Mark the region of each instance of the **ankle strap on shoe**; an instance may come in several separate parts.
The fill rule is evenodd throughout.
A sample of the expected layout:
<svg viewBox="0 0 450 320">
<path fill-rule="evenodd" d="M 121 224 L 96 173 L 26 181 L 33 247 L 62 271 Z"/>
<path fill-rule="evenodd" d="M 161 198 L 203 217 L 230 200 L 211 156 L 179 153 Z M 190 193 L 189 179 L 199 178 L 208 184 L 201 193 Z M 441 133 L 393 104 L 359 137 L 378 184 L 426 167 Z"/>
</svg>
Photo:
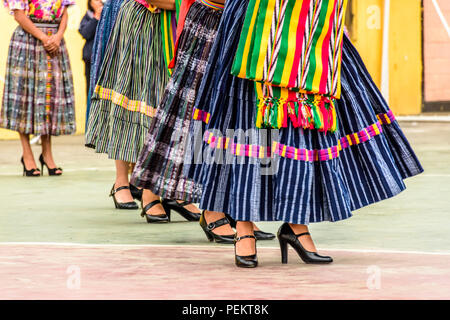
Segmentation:
<svg viewBox="0 0 450 320">
<path fill-rule="evenodd" d="M 241 240 L 248 238 L 255 239 L 255 241 L 257 241 L 256 237 L 253 235 L 243 235 L 245 236 L 238 237 L 236 236 L 235 238 L 235 242 L 239 242 Z"/>
<path fill-rule="evenodd" d="M 111 192 L 111 196 L 118 192 L 122 190 L 129 189 L 131 188 L 128 186 L 122 186 L 120 187 L 116 188 L 118 189 L 113 189 Z"/>
<path fill-rule="evenodd" d="M 185 201 L 181 202 L 181 203 L 177 201 L 176 202 L 178 205 L 183 207 L 187 205 L 192 204 L 191 202 Z"/>
<path fill-rule="evenodd" d="M 306 232 L 304 233 L 297 234 L 294 236 L 299 237 L 309 235 L 311 234 L 308 232 Z"/>
<path fill-rule="evenodd" d="M 208 231 L 212 231 L 214 229 L 224 225 L 229 224 L 229 222 L 227 218 L 226 217 L 221 219 L 220 219 L 214 222 L 208 223 L 206 227 Z"/>
<path fill-rule="evenodd" d="M 162 202 L 158 199 L 156 200 L 155 200 L 146 205 L 143 209 L 144 212 L 147 213 L 147 211 L 151 209 L 154 206 L 161 203 Z"/>
</svg>

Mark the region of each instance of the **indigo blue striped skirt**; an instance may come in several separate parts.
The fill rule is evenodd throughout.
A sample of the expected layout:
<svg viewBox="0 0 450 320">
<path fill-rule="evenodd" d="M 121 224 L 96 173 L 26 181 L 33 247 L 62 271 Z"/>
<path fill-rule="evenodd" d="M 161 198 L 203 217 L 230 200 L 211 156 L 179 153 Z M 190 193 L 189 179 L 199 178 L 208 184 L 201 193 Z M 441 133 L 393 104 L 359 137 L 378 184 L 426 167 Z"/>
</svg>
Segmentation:
<svg viewBox="0 0 450 320">
<path fill-rule="evenodd" d="M 86 146 L 94 148 L 96 152 L 108 154 L 109 158 L 135 163 L 144 145 L 145 138 L 169 77 L 164 58 L 161 31 L 161 13 L 152 13 L 144 6 L 134 0 L 125 0 L 120 8 L 118 16 L 108 43 L 97 83 L 91 99 L 91 107 L 86 134 Z"/>
<path fill-rule="evenodd" d="M 358 53 L 347 37 L 344 41 L 342 72 L 342 97 L 336 105 L 340 130 L 333 134 L 290 127 L 279 130 L 257 130 L 254 125 L 256 104 L 253 82 L 231 76 L 230 71 L 248 1 L 230 0 L 226 5 L 222 20 L 195 106 L 198 120 L 191 127 L 191 149 L 195 151 L 186 157 L 192 164 L 186 165 L 185 174 L 204 186 L 200 205 L 203 209 L 226 212 L 236 220 L 247 221 L 271 221 L 276 220 L 299 224 L 327 221 L 338 221 L 351 217 L 353 210 L 395 196 L 406 188 L 403 179 L 422 173 L 423 169 L 382 96 L 369 75 Z M 200 136 L 203 141 L 200 149 L 197 142 Z"/>
<path fill-rule="evenodd" d="M 131 181 L 134 185 L 148 189 L 166 199 L 177 199 L 192 202 L 198 201 L 201 194 L 201 186 L 186 178 L 183 174 L 183 163 L 187 138 L 197 91 L 205 70 L 209 54 L 215 39 L 222 12 L 204 4 L 201 0 L 197 0 L 192 5 L 187 13 L 183 30 L 180 36 L 176 57 L 176 64 L 148 133 L 144 147 L 133 173 Z"/>
<path fill-rule="evenodd" d="M 90 85 L 87 99 L 86 120 L 86 128 L 88 123 L 91 101 L 91 96 L 95 89 L 95 86 L 97 82 L 100 70 L 104 57 L 108 41 L 111 33 L 123 0 L 108 0 L 103 7 L 101 17 L 97 26 L 92 51 L 90 75 Z"/>
</svg>

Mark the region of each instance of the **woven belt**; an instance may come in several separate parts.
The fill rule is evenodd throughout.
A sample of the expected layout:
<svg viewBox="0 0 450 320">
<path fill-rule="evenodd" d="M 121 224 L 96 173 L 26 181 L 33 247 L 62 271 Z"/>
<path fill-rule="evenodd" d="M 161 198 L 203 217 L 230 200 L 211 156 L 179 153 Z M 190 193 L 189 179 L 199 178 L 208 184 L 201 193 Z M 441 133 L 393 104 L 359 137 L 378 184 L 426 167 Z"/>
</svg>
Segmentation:
<svg viewBox="0 0 450 320">
<path fill-rule="evenodd" d="M 35 23 L 33 24 L 37 27 L 44 28 L 58 28 L 59 26 L 59 24 L 55 24 L 43 23 Z"/>
<path fill-rule="evenodd" d="M 35 26 L 43 28 L 58 28 L 61 21 L 61 19 L 56 19 L 52 21 L 47 21 L 39 19 L 35 19 L 31 18 L 32 23 L 33 22 Z"/>
<path fill-rule="evenodd" d="M 200 0 L 198 1 L 209 7 L 216 10 L 223 10 L 224 8 L 224 4 L 217 3 L 209 0 Z"/>
</svg>

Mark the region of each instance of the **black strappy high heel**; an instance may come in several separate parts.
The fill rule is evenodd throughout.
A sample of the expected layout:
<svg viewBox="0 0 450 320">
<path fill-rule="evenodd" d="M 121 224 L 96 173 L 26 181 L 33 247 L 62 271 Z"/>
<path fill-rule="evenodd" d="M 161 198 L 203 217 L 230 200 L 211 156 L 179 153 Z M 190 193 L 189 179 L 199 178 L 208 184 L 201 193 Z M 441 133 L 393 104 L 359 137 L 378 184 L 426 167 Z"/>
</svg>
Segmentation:
<svg viewBox="0 0 450 320">
<path fill-rule="evenodd" d="M 219 235 L 213 232 L 214 229 L 221 226 L 225 225 L 230 223 L 226 217 L 225 217 L 214 222 L 208 223 L 207 224 L 206 220 L 204 216 L 205 212 L 204 210 L 201 215 L 199 223 L 201 227 L 205 233 L 209 241 L 211 242 L 215 241 L 217 243 L 225 243 L 229 244 L 233 243 L 234 239 L 234 235 Z"/>
<path fill-rule="evenodd" d="M 113 197 L 113 199 L 116 209 L 135 210 L 139 208 L 137 204 L 133 201 L 124 203 L 119 203 L 116 198 L 115 195 L 118 191 L 126 189 L 130 189 L 130 187 L 128 186 L 122 186 L 116 189 L 114 189 L 114 185 L 113 185 L 109 196 L 112 197 Z"/>
<path fill-rule="evenodd" d="M 275 234 L 267 232 L 265 232 L 261 230 L 254 230 L 254 234 L 257 240 L 271 240 L 275 238 L 276 237 Z M 229 221 L 232 228 L 236 229 L 236 221 L 229 215 L 225 213 L 225 215 Z"/>
<path fill-rule="evenodd" d="M 39 169 L 35 168 L 33 168 L 29 170 L 27 170 L 25 165 L 23 157 L 21 158 L 21 162 L 23 166 L 23 176 L 32 177 L 37 177 L 41 176 L 41 171 Z M 35 174 L 38 173 L 40 174 Z"/>
<path fill-rule="evenodd" d="M 143 189 L 140 189 L 135 186 L 132 184 L 130 184 L 130 189 L 133 199 L 135 199 L 139 201 L 143 201 L 142 200 Z"/>
<path fill-rule="evenodd" d="M 62 170 L 63 169 L 59 167 L 55 168 L 49 168 L 47 164 L 44 160 L 42 153 L 39 158 L 40 164 L 41 162 L 41 170 L 43 174 L 43 170 L 44 164 L 47 168 L 49 176 L 58 176 L 62 175 Z M 56 171 L 61 171 L 61 172 L 56 173 L 58 172 Z"/>
<path fill-rule="evenodd" d="M 258 263 L 257 254 L 256 244 L 257 238 L 253 235 L 247 235 L 239 237 L 237 237 L 237 233 L 234 240 L 235 256 L 235 262 L 236 266 L 243 268 L 253 268 L 257 267 Z M 244 256 L 238 256 L 236 253 L 236 243 L 243 239 L 245 239 L 248 238 L 255 239 L 255 253 L 254 255 Z"/>
<path fill-rule="evenodd" d="M 141 216 L 146 218 L 147 223 L 155 223 L 170 222 L 170 210 L 168 210 L 163 206 L 165 213 L 166 214 L 157 215 L 153 215 L 147 214 L 147 211 L 151 209 L 154 206 L 158 204 L 162 204 L 160 200 L 161 199 L 158 199 L 151 202 L 144 207 L 142 201 L 141 204 L 142 209 Z"/>
<path fill-rule="evenodd" d="M 327 264 L 333 262 L 332 258 L 328 256 L 320 256 L 317 252 L 313 252 L 306 250 L 298 239 L 298 237 L 309 235 L 311 233 L 307 232 L 296 235 L 291 228 L 288 223 L 284 223 L 280 228 L 278 232 L 278 239 L 280 244 L 281 254 L 281 259 L 283 264 L 288 264 L 288 244 L 290 244 L 305 263 L 312 264 Z"/>
<path fill-rule="evenodd" d="M 185 206 L 191 204 L 190 202 L 185 201 L 181 203 L 179 203 L 175 200 L 163 199 L 162 204 L 163 202 L 163 206 L 169 210 L 173 210 L 180 214 L 182 217 L 189 221 L 199 221 L 201 216 L 201 213 L 195 213 L 190 211 L 185 208 Z"/>
</svg>

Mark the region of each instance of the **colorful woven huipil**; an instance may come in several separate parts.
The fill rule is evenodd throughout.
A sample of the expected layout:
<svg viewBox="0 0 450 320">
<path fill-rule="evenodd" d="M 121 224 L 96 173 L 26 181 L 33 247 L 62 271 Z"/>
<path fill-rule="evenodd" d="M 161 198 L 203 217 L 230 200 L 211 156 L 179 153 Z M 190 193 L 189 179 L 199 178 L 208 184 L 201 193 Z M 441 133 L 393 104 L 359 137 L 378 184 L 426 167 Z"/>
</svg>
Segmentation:
<svg viewBox="0 0 450 320">
<path fill-rule="evenodd" d="M 325 131 L 336 131 L 337 125 L 334 100 L 339 98 L 341 89 L 340 76 L 344 22 L 347 0 L 251 0 L 247 12 L 232 70 L 232 75 L 256 81 L 256 89 L 258 100 L 258 110 L 256 118 L 256 127 L 287 128 L 289 118 L 294 126 Z"/>
</svg>

